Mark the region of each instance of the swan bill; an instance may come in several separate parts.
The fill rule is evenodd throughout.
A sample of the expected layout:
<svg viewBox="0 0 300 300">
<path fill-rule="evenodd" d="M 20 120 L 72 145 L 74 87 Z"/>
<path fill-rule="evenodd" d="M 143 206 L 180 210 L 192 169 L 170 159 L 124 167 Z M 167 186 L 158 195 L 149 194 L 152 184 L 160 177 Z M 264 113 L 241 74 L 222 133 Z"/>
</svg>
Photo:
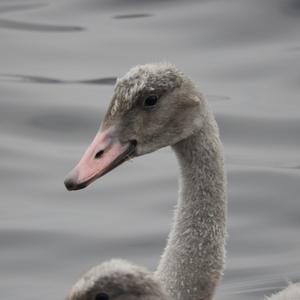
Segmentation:
<svg viewBox="0 0 300 300">
<path fill-rule="evenodd" d="M 109 129 L 104 131 L 101 131 L 97 134 L 92 142 L 77 165 L 66 177 L 64 182 L 66 189 L 70 191 L 83 189 L 93 182 L 97 179 L 109 172 L 131 158 L 135 156 L 136 141 L 130 141 L 126 143 L 121 143 L 117 137 L 114 129 Z"/>
</svg>

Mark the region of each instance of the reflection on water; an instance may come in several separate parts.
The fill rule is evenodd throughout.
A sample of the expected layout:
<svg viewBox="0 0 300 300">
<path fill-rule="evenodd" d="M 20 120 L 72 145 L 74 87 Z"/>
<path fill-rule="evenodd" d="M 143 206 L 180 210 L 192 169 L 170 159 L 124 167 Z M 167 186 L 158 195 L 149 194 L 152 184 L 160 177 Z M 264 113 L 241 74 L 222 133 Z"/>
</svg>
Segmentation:
<svg viewBox="0 0 300 300">
<path fill-rule="evenodd" d="M 3 299 L 29 300 L 38 299 L 62 299 L 73 282 L 89 267 L 111 257 L 123 257 L 154 270 L 166 240 L 177 195 L 176 162 L 170 150 L 166 149 L 124 165 L 85 190 L 67 194 L 63 186 L 63 178 L 78 160 L 95 133 L 108 105 L 116 79 L 133 65 L 155 61 L 171 61 L 194 78 L 210 103 L 216 115 L 225 147 L 229 190 L 229 223 L 228 256 L 224 280 L 218 291 L 217 299 L 259 299 L 286 286 L 287 281 L 300 281 L 300 210 L 299 191 L 300 169 L 299 38 L 299 0 L 201 1 L 74 0 L 42 1 L 1 1 L 0 6 L 0 63 L 1 67 L 0 82 L 0 179 L 1 184 L 0 257 L 0 290 Z"/>
</svg>

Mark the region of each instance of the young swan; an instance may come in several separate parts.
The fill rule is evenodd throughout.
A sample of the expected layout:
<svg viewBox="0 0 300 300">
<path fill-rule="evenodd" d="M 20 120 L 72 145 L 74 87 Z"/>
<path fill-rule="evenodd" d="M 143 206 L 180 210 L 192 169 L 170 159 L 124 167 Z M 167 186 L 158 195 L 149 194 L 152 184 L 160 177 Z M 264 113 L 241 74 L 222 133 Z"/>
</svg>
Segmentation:
<svg viewBox="0 0 300 300">
<path fill-rule="evenodd" d="M 115 259 L 96 266 L 91 269 L 84 275 L 80 278 L 72 288 L 66 300 L 131 300 L 169 300 L 157 280 L 156 281 L 149 272 L 142 268 L 134 265 L 124 260 L 117 260 Z"/>
<path fill-rule="evenodd" d="M 168 295 L 177 300 L 211 300 L 222 275 L 224 260 L 224 247 L 226 232 L 226 183 L 224 169 L 222 146 L 219 137 L 218 127 L 205 99 L 190 78 L 170 64 L 148 64 L 135 67 L 117 81 L 109 108 L 101 124 L 100 130 L 76 167 L 66 178 L 65 183 L 68 190 L 77 190 L 85 187 L 95 180 L 130 158 L 143 155 L 167 146 L 171 146 L 177 157 L 180 166 L 179 195 L 173 223 L 166 247 L 160 261 L 155 275 Z"/>
<path fill-rule="evenodd" d="M 65 184 L 68 190 L 77 190 L 83 188 L 130 158 L 143 155 L 166 146 L 171 146 L 177 157 L 180 168 L 178 201 L 168 241 L 155 274 L 165 291 L 175 300 L 212 300 L 216 289 L 222 276 L 224 263 L 224 249 L 226 233 L 226 212 L 227 208 L 226 189 L 226 179 L 224 169 L 222 144 L 220 140 L 218 127 L 206 101 L 191 79 L 170 64 L 147 64 L 132 68 L 125 76 L 119 79 L 115 87 L 111 102 L 98 133 L 78 164 L 65 180 Z M 271 300 L 293 299 L 291 295 L 297 295 L 300 286 L 295 285 L 274 296 Z"/>
</svg>

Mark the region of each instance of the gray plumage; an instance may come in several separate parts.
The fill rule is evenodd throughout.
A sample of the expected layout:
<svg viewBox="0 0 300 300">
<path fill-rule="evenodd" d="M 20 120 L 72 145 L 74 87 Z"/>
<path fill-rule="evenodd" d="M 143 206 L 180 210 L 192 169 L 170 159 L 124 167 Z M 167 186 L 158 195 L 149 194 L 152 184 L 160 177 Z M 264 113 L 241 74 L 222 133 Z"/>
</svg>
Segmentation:
<svg viewBox="0 0 300 300">
<path fill-rule="evenodd" d="M 223 152 L 217 124 L 207 102 L 192 80 L 171 64 L 158 63 L 160 64 L 149 64 L 135 67 L 117 81 L 109 108 L 101 126 L 104 138 L 113 132 L 109 140 L 115 140 L 122 145 L 134 145 L 135 149 L 134 156 L 140 156 L 167 146 L 171 146 L 175 153 L 180 167 L 178 204 L 175 210 L 173 223 L 166 247 L 161 257 L 155 276 L 162 285 L 163 289 L 175 300 L 211 300 L 214 296 L 215 290 L 222 276 L 224 264 L 225 250 L 227 202 Z M 86 186 L 76 183 L 76 176 L 71 176 L 66 179 L 66 185 L 72 190 Z M 145 105 L 145 100 L 150 95 L 155 95 L 158 99 L 156 105 L 150 106 Z M 105 155 L 107 148 L 101 144 L 101 155 Z M 94 156 L 93 147 L 90 153 Z"/>
<path fill-rule="evenodd" d="M 210 113 L 208 112 L 201 128 L 198 132 L 174 145 L 173 148 L 177 156 L 180 167 L 180 182 L 179 198 L 173 224 L 166 248 L 161 258 L 156 274 L 170 294 L 177 299 L 201 299 L 205 300 L 212 299 L 217 285 L 222 275 L 224 260 L 224 247 L 226 231 L 226 187 L 223 166 L 222 148 L 219 140 L 217 127 Z"/>
<path fill-rule="evenodd" d="M 180 86 L 182 82 L 182 77 L 180 71 L 177 70 L 171 65 L 158 65 L 148 65 L 148 67 L 142 66 L 137 66 L 133 68 L 123 77 L 117 80 L 117 83 L 115 87 L 112 103 L 107 114 L 110 117 L 116 113 L 128 110 L 139 100 L 153 93 L 159 96 L 166 92 L 169 92 Z M 163 66 L 163 68 L 159 67 Z"/>
<path fill-rule="evenodd" d="M 224 261 L 224 247 L 226 231 L 226 182 L 224 173 L 223 152 L 216 122 L 204 98 L 190 79 L 172 65 L 166 64 L 151 64 L 136 67 L 117 82 L 111 104 L 102 126 L 105 128 L 117 123 L 120 131 L 119 136 L 125 141 L 137 139 L 136 155 L 140 155 L 157 150 L 162 147 L 171 145 L 177 156 L 180 167 L 180 186 L 179 199 L 167 245 L 155 274 L 171 297 L 179 300 L 212 299 L 215 289 L 221 277 Z M 148 110 L 143 107 L 142 102 L 149 89 L 154 95 L 158 92 L 159 100 L 155 108 Z"/>
<path fill-rule="evenodd" d="M 267 297 L 266 296 L 266 300 L 299 300 L 300 298 L 300 283 L 296 283 L 294 284 L 290 284 L 288 287 L 281 291 L 276 294 L 271 295 L 273 296 Z"/>
<path fill-rule="evenodd" d="M 66 299 L 67 300 L 96 300 L 97 296 L 105 294 L 112 300 L 116 299 L 121 300 L 166 300 L 168 299 L 157 280 L 153 276 L 152 274 L 143 268 L 132 264 L 124 260 L 115 259 L 96 266 L 91 269 L 85 274 L 75 283 Z"/>
</svg>

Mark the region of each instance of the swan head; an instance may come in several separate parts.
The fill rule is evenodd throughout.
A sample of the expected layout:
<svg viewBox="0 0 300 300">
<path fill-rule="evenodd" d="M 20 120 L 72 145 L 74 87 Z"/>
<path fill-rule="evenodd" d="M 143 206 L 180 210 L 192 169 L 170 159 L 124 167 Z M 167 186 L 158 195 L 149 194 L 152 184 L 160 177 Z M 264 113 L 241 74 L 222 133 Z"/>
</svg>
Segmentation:
<svg viewBox="0 0 300 300">
<path fill-rule="evenodd" d="M 108 110 L 101 124 L 100 129 L 93 141 L 74 170 L 66 177 L 65 184 L 68 190 L 75 190 L 83 188 L 95 180 L 130 158 L 148 153 L 169 145 L 173 145 L 186 138 L 202 128 L 207 111 L 206 103 L 191 80 L 174 66 L 170 64 L 159 63 L 157 64 L 148 64 L 134 67 L 124 76 L 117 81 Z"/>
<path fill-rule="evenodd" d="M 67 300 L 146 300 L 167 300 L 167 296 L 163 291 L 160 285 L 147 270 L 123 260 L 115 259 L 96 266 L 91 269 L 75 283 L 66 299 Z"/>
</svg>

